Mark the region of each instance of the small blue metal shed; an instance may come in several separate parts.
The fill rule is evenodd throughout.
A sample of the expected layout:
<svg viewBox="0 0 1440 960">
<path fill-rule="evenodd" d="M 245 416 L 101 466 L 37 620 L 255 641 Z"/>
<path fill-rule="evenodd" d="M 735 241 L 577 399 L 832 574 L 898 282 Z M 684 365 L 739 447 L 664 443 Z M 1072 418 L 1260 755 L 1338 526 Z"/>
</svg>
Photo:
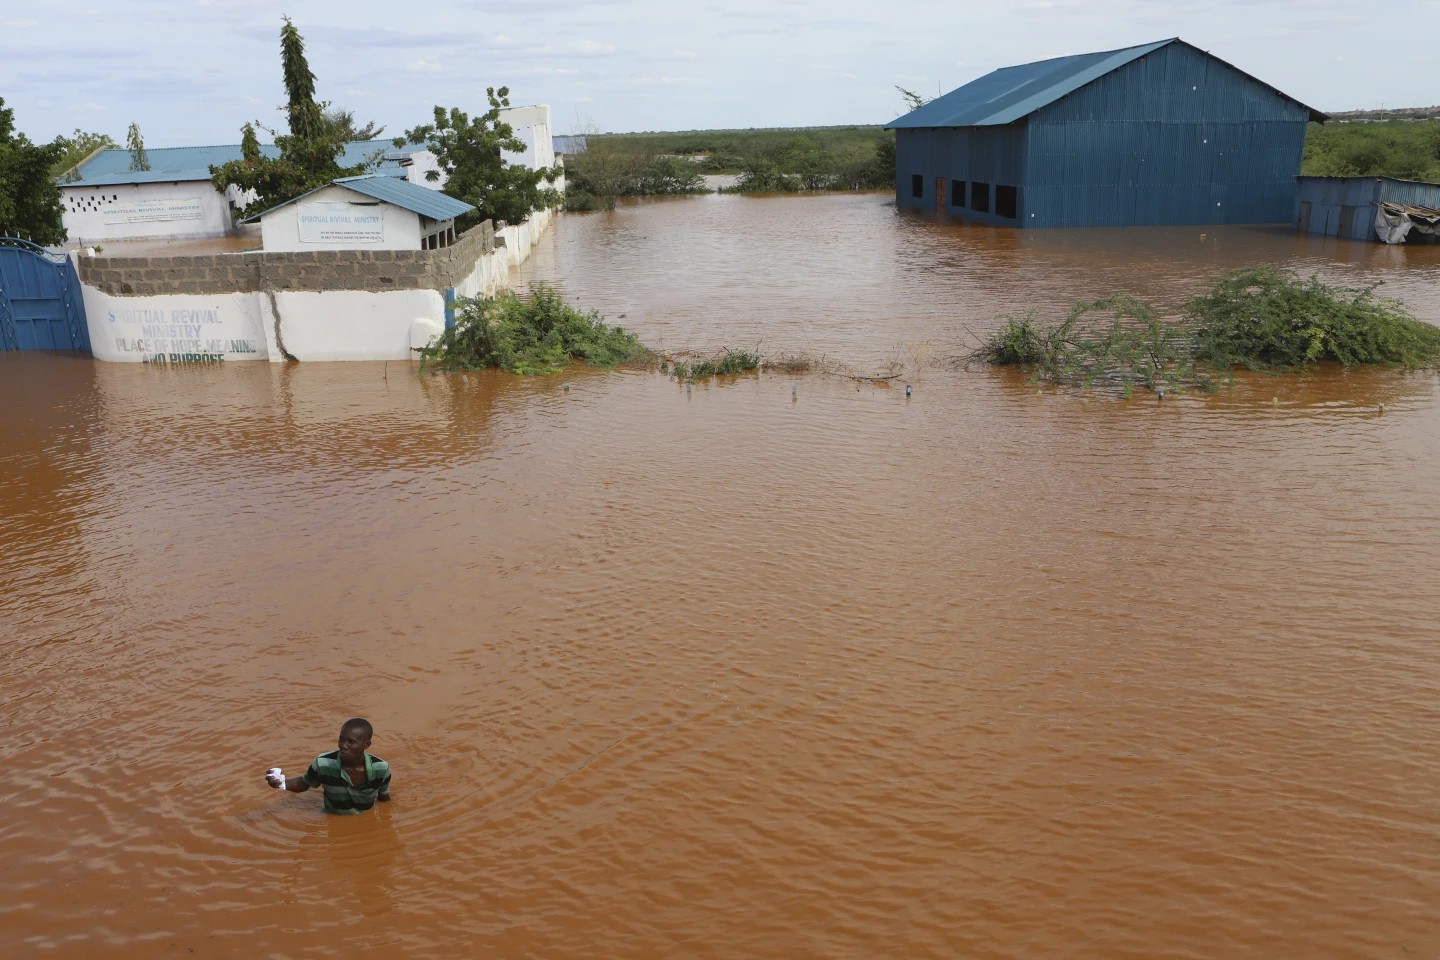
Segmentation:
<svg viewBox="0 0 1440 960">
<path fill-rule="evenodd" d="M 1026 227 L 1058 227 L 1285 222 L 1292 217 L 1307 123 L 1326 116 L 1202 50 L 1175 38 L 1119 50 L 1066 57 L 999 69 L 886 124 L 896 131 L 896 205 L 929 210 L 993 224 Z"/>
<path fill-rule="evenodd" d="M 1298 178 L 1294 222 L 1298 231 L 1358 240 L 1393 242 L 1437 242 L 1436 225 L 1440 218 L 1440 184 L 1381 177 L 1325 177 L 1303 176 Z M 1377 212 L 1384 212 L 1383 222 L 1388 221 L 1384 237 L 1377 227 Z"/>
</svg>

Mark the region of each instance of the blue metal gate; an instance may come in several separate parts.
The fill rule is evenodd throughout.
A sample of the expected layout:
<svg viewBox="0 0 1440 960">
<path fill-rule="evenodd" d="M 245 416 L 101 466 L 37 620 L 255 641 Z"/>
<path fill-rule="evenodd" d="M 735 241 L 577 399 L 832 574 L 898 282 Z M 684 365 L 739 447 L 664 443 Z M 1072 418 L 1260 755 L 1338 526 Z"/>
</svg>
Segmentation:
<svg viewBox="0 0 1440 960">
<path fill-rule="evenodd" d="M 51 254 L 33 243 L 13 237 L 0 237 L 0 350 L 59 350 L 92 352 L 78 278 L 73 264 L 67 256 Z"/>
</svg>

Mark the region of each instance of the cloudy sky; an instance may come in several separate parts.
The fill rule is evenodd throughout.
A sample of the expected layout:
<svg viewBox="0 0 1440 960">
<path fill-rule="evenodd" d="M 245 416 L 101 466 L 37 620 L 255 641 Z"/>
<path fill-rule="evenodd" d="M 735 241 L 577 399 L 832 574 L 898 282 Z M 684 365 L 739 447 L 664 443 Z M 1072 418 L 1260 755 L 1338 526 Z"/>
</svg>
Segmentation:
<svg viewBox="0 0 1440 960">
<path fill-rule="evenodd" d="M 1440 0 L 946 0 L 832 0 L 825 2 L 770 0 L 617 0 L 600 4 L 569 0 L 286 0 L 46 0 L 0 0 L 0 92 L 21 131 L 37 142 L 80 128 L 123 140 L 129 123 L 137 122 L 150 147 L 235 143 L 245 120 L 275 124 L 284 95 L 277 45 L 282 13 L 291 15 L 304 38 L 320 96 L 396 133 L 427 120 L 435 104 L 483 110 L 485 86 L 509 85 L 513 104 L 549 103 L 557 133 L 885 123 L 904 111 L 896 85 L 934 96 L 999 67 L 1076 53 L 1113 49 L 1178 36 L 1322 111 L 1440 104 L 1440 82 L 1425 53 L 1406 39 L 1440 36 Z"/>
</svg>

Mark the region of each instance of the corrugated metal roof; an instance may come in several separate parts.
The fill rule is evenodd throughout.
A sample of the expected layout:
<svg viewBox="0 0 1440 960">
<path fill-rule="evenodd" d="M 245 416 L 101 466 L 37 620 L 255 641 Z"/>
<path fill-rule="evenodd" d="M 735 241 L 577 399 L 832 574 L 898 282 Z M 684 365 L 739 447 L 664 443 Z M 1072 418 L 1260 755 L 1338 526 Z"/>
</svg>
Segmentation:
<svg viewBox="0 0 1440 960">
<path fill-rule="evenodd" d="M 438 221 L 448 220 L 476 210 L 475 206 L 435 190 L 403 180 L 381 175 L 365 176 L 335 179 L 333 183 L 388 203 L 399 206 Z"/>
<path fill-rule="evenodd" d="M 903 129 L 1005 125 L 1016 121 L 1107 74 L 1133 61 L 1173 43 L 1185 43 L 1176 37 L 1165 40 L 1117 50 L 1064 57 L 998 69 L 940 97 L 886 125 L 886 129 Z M 1307 106 L 1314 119 L 1323 121 L 1326 116 Z"/>
<path fill-rule="evenodd" d="M 242 223 L 255 223 L 273 211 L 298 202 L 331 185 L 340 186 L 371 198 L 392 204 L 438 221 L 448 220 L 478 208 L 435 190 L 392 177 L 373 174 L 358 177 L 338 178 L 325 187 L 320 187 L 247 218 Z"/>
<path fill-rule="evenodd" d="M 104 150 L 87 159 L 78 168 L 79 180 L 61 181 L 61 187 L 66 187 L 209 180 L 211 176 L 209 168 L 242 158 L 241 146 L 237 144 L 193 147 L 147 148 L 146 153 L 151 167 L 150 171 L 131 171 L 131 152 L 122 148 Z M 337 162 L 342 167 L 358 165 L 379 153 L 383 157 L 375 172 L 390 176 L 404 177 L 404 161 L 411 153 L 422 151 L 420 147 L 396 149 L 389 138 L 347 143 Z M 262 156 L 277 158 L 281 152 L 274 144 L 260 146 Z"/>
</svg>

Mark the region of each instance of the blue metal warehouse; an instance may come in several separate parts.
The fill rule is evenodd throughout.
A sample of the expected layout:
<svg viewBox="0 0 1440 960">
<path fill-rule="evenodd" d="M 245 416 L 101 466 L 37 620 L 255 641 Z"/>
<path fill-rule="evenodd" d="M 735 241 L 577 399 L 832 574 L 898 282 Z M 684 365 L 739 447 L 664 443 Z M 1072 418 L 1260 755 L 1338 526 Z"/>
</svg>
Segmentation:
<svg viewBox="0 0 1440 960">
<path fill-rule="evenodd" d="M 896 194 L 898 206 L 938 211 L 986 223 L 1028 227 L 1059 227 L 1287 222 L 1292 219 L 1307 123 L 1326 116 L 1190 44 L 1174 38 L 1120 50 L 1072 56 L 996 70 L 887 124 L 896 131 Z"/>
</svg>

